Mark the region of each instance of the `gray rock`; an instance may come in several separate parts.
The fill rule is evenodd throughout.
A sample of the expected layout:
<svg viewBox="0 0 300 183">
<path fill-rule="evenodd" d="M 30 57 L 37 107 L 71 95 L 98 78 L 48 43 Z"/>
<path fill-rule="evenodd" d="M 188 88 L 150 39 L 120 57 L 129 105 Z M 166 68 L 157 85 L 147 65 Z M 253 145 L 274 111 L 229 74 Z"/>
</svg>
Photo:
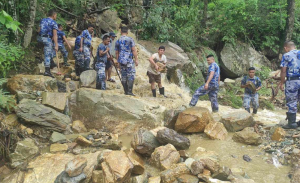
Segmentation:
<svg viewBox="0 0 300 183">
<path fill-rule="evenodd" d="M 74 81 L 69 81 L 68 84 L 69 84 L 69 88 L 71 92 L 76 91 L 78 88 L 78 84 L 79 86 L 78 82 Z"/>
<path fill-rule="evenodd" d="M 235 112 L 226 114 L 221 117 L 221 121 L 224 125 L 227 130 L 231 132 L 234 132 L 242 130 L 247 127 L 253 127 L 255 124 L 255 122 L 251 114 L 246 111 L 239 111 Z"/>
<path fill-rule="evenodd" d="M 231 169 L 225 166 L 222 166 L 219 170 L 212 175 L 212 177 L 223 181 L 229 181 L 228 177 L 231 175 L 232 175 Z"/>
<path fill-rule="evenodd" d="M 62 92 L 63 93 L 67 92 L 66 85 L 66 83 L 62 81 L 57 81 L 58 91 L 58 92 Z"/>
<path fill-rule="evenodd" d="M 95 70 L 88 70 L 83 72 L 82 72 L 80 76 L 80 81 L 81 87 L 94 88 L 95 88 L 96 80 L 96 76 L 97 74 Z"/>
<path fill-rule="evenodd" d="M 248 162 L 250 162 L 252 159 L 247 155 L 243 155 L 243 159 Z"/>
<path fill-rule="evenodd" d="M 201 161 L 197 160 L 198 161 L 194 161 L 191 165 L 191 169 L 190 167 L 191 172 L 193 175 L 197 175 L 201 173 L 203 173 L 204 167 L 204 165 Z"/>
<path fill-rule="evenodd" d="M 237 142 L 243 143 L 249 145 L 258 145 L 262 143 L 262 139 L 260 135 L 255 132 L 253 127 L 246 127 L 246 128 L 239 132 L 237 132 L 233 135 L 232 139 Z"/>
<path fill-rule="evenodd" d="M 184 150 L 189 148 L 190 144 L 190 140 L 186 137 L 177 133 L 176 131 L 168 128 L 166 128 L 157 132 L 157 136 L 156 137 L 159 143 L 163 145 L 165 145 L 169 143 L 173 145 L 174 145 L 177 150 Z"/>
<path fill-rule="evenodd" d="M 105 10 L 100 16 L 99 14 L 96 20 L 96 26 L 100 26 L 102 30 L 104 30 L 106 32 L 111 32 L 118 29 L 121 22 L 121 19 L 119 17 L 117 12 L 115 11 L 109 10 Z"/>
<path fill-rule="evenodd" d="M 176 109 L 173 109 L 166 111 L 164 119 L 164 126 L 170 128 L 170 129 L 174 129 L 175 128 L 175 124 L 178 117 L 179 113 L 185 110 L 187 108 L 184 106 L 182 106 Z"/>
<path fill-rule="evenodd" d="M 19 91 L 17 91 L 17 98 L 19 102 L 24 99 L 27 99 L 34 100 L 38 97 L 36 95 L 32 94 Z"/>
<path fill-rule="evenodd" d="M 151 156 L 152 152 L 154 152 L 155 148 L 160 146 L 159 142 L 157 140 L 153 134 L 149 131 L 144 129 L 139 129 L 134 135 L 132 142 L 131 140 L 131 145 L 134 150 L 139 153 L 146 156 Z"/>
<path fill-rule="evenodd" d="M 62 114 L 49 107 L 47 107 L 34 101 L 26 99 L 23 99 L 16 108 L 15 110 L 17 114 L 17 115 L 21 120 L 23 123 L 28 124 L 38 125 L 50 130 L 52 130 L 60 132 L 65 131 L 67 127 L 71 122 L 70 117 L 63 114 Z"/>
<path fill-rule="evenodd" d="M 15 168 L 24 163 L 24 162 L 38 153 L 39 149 L 35 144 L 33 140 L 29 138 L 24 139 L 26 140 L 20 141 L 18 142 L 15 150 L 14 153 L 12 153 L 9 155 L 11 159 L 11 165 L 14 169 Z"/>
<path fill-rule="evenodd" d="M 62 173 L 58 175 L 54 183 L 81 183 L 81 180 L 82 182 L 85 178 L 86 180 L 86 175 L 83 173 L 75 177 L 69 177 L 69 176 L 66 171 L 63 171 Z"/>
<path fill-rule="evenodd" d="M 50 142 L 52 143 L 63 142 L 67 140 L 65 135 L 57 132 L 53 132 L 50 138 Z"/>
<path fill-rule="evenodd" d="M 81 173 L 82 175 L 83 170 L 87 165 L 87 159 L 83 157 L 79 156 L 78 156 L 66 164 L 65 170 L 68 174 L 71 177 L 75 177 L 80 175 Z"/>
</svg>

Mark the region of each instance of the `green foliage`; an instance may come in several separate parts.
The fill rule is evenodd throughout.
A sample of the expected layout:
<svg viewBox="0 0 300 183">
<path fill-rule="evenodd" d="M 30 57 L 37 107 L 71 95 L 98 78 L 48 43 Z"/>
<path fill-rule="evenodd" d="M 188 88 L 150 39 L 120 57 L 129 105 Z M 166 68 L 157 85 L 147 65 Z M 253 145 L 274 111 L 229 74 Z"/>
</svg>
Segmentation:
<svg viewBox="0 0 300 183">
<path fill-rule="evenodd" d="M 269 75 L 272 70 L 268 67 L 264 66 L 263 66 L 260 71 L 256 71 L 256 75 L 262 80 L 265 80 L 269 78 Z"/>
<path fill-rule="evenodd" d="M 265 106 L 265 108 L 271 110 L 275 110 L 275 108 L 273 104 L 274 103 L 269 102 L 271 101 L 265 100 L 261 100 L 263 106 Z"/>
<path fill-rule="evenodd" d="M 9 112 L 10 112 L 10 108 L 11 110 L 15 105 L 15 100 L 13 95 L 9 95 L 9 92 L 4 91 L 1 87 L 0 90 L 0 113 L 3 110 L 5 110 Z M 6 79 L 0 79 L 0 86 L 2 86 L 6 81 Z"/>
<path fill-rule="evenodd" d="M 6 27 L 8 29 L 10 29 L 14 31 L 18 30 L 22 32 L 22 31 L 19 27 L 20 23 L 17 21 L 13 20 L 13 18 L 3 10 L 0 13 L 0 23 Z"/>
</svg>

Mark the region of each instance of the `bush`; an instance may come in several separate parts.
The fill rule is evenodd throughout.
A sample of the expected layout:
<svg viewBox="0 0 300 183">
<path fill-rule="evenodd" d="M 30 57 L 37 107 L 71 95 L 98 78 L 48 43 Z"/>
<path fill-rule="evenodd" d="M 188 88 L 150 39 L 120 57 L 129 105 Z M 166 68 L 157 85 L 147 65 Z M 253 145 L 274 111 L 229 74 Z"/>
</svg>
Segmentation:
<svg viewBox="0 0 300 183">
<path fill-rule="evenodd" d="M 256 74 L 262 81 L 268 79 L 269 77 L 269 75 L 272 70 L 269 68 L 265 66 L 263 66 L 260 71 L 256 71 Z"/>
<path fill-rule="evenodd" d="M 16 102 L 13 95 L 9 95 L 9 92 L 4 91 L 1 87 L 0 90 L 0 111 L 5 110 L 9 112 L 11 112 L 11 109 L 15 107 Z M 0 79 L 0 86 L 2 86 L 6 81 L 6 79 Z"/>
</svg>

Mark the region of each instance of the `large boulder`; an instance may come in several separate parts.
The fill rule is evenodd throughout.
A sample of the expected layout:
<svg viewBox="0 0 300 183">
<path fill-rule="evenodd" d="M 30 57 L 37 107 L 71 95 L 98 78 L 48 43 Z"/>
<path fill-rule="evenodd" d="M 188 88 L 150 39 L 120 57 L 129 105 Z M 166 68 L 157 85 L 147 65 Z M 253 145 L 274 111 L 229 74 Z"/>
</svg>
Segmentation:
<svg viewBox="0 0 300 183">
<path fill-rule="evenodd" d="M 131 140 L 131 145 L 134 150 L 139 153 L 146 156 L 151 156 L 152 152 L 154 152 L 155 148 L 159 147 L 160 145 L 156 138 L 155 137 L 150 131 L 143 129 L 139 129 L 134 135 L 132 142 Z"/>
<path fill-rule="evenodd" d="M 133 167 L 133 165 L 127 156 L 125 152 L 121 151 L 112 151 L 104 158 L 104 162 L 101 163 L 102 171 L 103 169 L 104 178 L 106 181 L 107 182 L 114 182 L 119 183 L 128 181 L 130 178 Z"/>
<path fill-rule="evenodd" d="M 13 154 L 12 152 L 9 156 L 11 160 L 11 165 L 14 169 L 15 168 L 22 164 L 26 161 L 28 160 L 38 153 L 39 149 L 35 144 L 33 140 L 29 138 L 27 138 L 22 141 L 20 141 L 18 142 L 15 150 Z"/>
<path fill-rule="evenodd" d="M 195 50 L 196 55 L 198 59 L 196 63 L 194 63 L 198 66 L 197 67 L 201 69 L 202 73 L 205 75 L 207 75 L 207 71 L 208 67 L 209 66 L 207 62 L 207 58 L 205 58 L 209 55 L 214 55 L 215 61 L 219 64 L 218 56 L 217 56 L 216 52 L 208 47 L 200 46 L 199 48 Z"/>
<path fill-rule="evenodd" d="M 81 87 L 94 88 L 96 88 L 96 78 L 97 74 L 95 70 L 89 70 L 82 72 L 80 75 L 80 83 Z"/>
<path fill-rule="evenodd" d="M 79 175 L 83 172 L 83 170 L 87 165 L 87 159 L 83 157 L 79 156 L 75 158 L 66 164 L 65 170 L 70 177 L 75 177 Z"/>
<path fill-rule="evenodd" d="M 8 90 L 13 94 L 17 94 L 18 91 L 22 92 L 29 93 L 33 91 L 45 91 L 56 92 L 58 91 L 57 80 L 53 78 L 45 76 L 39 75 L 15 75 L 15 76 L 9 79 L 8 78 L 7 86 Z"/>
<path fill-rule="evenodd" d="M 248 68 L 250 67 L 254 67 L 258 70 L 259 70 L 264 66 L 271 67 L 271 62 L 263 55 L 259 53 L 255 50 L 248 44 L 242 43 L 238 41 L 235 45 L 234 45 L 230 43 L 226 43 L 222 50 L 220 54 L 221 56 L 221 66 L 225 73 L 225 75 L 231 78 L 239 77 L 243 75 L 248 73 Z"/>
<path fill-rule="evenodd" d="M 242 110 L 244 111 L 238 111 L 226 114 L 221 117 L 221 121 L 229 132 L 234 132 L 242 130 L 247 127 L 253 127 L 255 124 L 255 122 L 251 114 L 246 111 Z"/>
<path fill-rule="evenodd" d="M 100 128 L 104 127 L 114 133 L 131 133 L 135 131 L 141 127 L 150 128 L 154 128 L 161 125 L 162 123 L 165 107 L 158 105 L 154 105 L 145 101 L 132 97 L 121 94 L 105 91 L 91 89 L 85 88 L 81 88 L 72 94 L 70 98 L 70 112 L 72 119 L 81 120 L 85 125 L 87 129 Z"/>
<path fill-rule="evenodd" d="M 111 10 L 107 10 L 100 14 L 99 14 L 96 20 L 96 26 L 100 26 L 99 27 L 106 32 L 113 32 L 114 30 L 118 30 L 121 22 L 122 20 L 119 18 L 118 13 L 119 12 Z"/>
<path fill-rule="evenodd" d="M 177 120 L 175 124 L 175 130 L 179 132 L 185 133 L 204 132 L 204 130 L 206 126 L 208 123 L 213 121 L 213 119 L 208 109 L 207 108 L 199 107 L 191 107 L 193 108 L 189 108 L 180 113 Z"/>
<path fill-rule="evenodd" d="M 177 133 L 177 132 L 171 129 L 167 128 L 158 131 L 156 137 L 160 144 L 165 145 L 169 143 L 173 145 L 179 150 L 181 150 L 188 149 L 190 145 L 190 140 L 186 137 Z"/>
<path fill-rule="evenodd" d="M 48 92 L 43 92 L 42 95 L 42 104 L 43 104 L 56 110 L 60 112 L 63 112 L 65 109 L 67 102 L 68 94 L 66 93 Z"/>
<path fill-rule="evenodd" d="M 154 152 L 151 155 L 151 159 L 152 161 L 157 167 L 163 169 L 161 170 L 165 170 L 171 168 L 171 166 L 177 163 L 178 163 L 179 159 L 180 159 L 180 155 L 179 153 L 173 145 L 169 144 L 167 144 L 167 145 L 156 148 Z"/>
<path fill-rule="evenodd" d="M 171 109 L 166 111 L 165 113 L 164 122 L 164 126 L 168 128 L 173 129 L 175 128 L 175 124 L 177 120 L 179 113 L 185 110 L 186 108 L 185 106 L 181 106 L 175 109 Z"/>
<path fill-rule="evenodd" d="M 255 132 L 253 127 L 248 127 L 239 132 L 237 132 L 233 135 L 232 139 L 237 142 L 243 143 L 249 145 L 258 145 L 262 143 L 262 139 L 260 135 Z"/>
<path fill-rule="evenodd" d="M 39 156 L 34 160 L 29 163 L 27 168 L 33 171 L 30 171 L 26 172 L 24 183 L 28 183 L 39 182 L 39 183 L 54 182 L 58 176 L 59 175 L 65 170 L 65 165 L 76 157 L 78 157 L 71 154 L 50 154 L 46 153 Z M 85 173 L 86 178 L 82 183 L 88 183 L 91 181 L 92 173 L 95 168 L 96 164 L 97 166 L 97 161 L 95 161 L 100 153 L 101 152 L 96 152 L 88 154 L 80 155 L 87 160 L 87 165 L 83 170 L 84 175 Z M 54 168 L 48 168 L 50 167 L 56 167 Z M 68 175 L 66 171 L 65 173 Z"/>
<path fill-rule="evenodd" d="M 67 126 L 71 123 L 71 121 L 70 117 L 58 112 L 55 110 L 49 107 L 47 107 L 34 101 L 26 99 L 25 99 L 20 102 L 16 109 L 16 113 L 23 123 L 41 126 L 47 129 L 61 132 L 66 130 Z"/>
<path fill-rule="evenodd" d="M 137 174 L 135 175 L 140 175 L 144 173 L 145 169 L 144 161 L 140 155 L 136 153 L 134 149 L 132 148 L 131 148 L 126 152 L 129 159 L 133 165 L 132 173 Z"/>
<path fill-rule="evenodd" d="M 204 132 L 208 137 L 212 139 L 225 140 L 228 134 L 227 130 L 226 129 L 222 123 L 218 122 L 212 122 L 208 124 L 205 128 Z"/>
</svg>

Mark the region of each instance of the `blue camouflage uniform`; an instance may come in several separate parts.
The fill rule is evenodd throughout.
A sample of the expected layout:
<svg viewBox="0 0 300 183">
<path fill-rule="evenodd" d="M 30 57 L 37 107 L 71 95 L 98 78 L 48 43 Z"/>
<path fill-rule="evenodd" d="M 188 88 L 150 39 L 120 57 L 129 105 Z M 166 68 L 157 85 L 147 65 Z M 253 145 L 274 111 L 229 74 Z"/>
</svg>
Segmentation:
<svg viewBox="0 0 300 183">
<path fill-rule="evenodd" d="M 84 30 L 82 33 L 82 37 L 84 38 L 83 43 L 84 60 L 85 64 L 85 69 L 89 68 L 90 62 L 90 51 L 91 53 L 90 49 L 91 45 L 92 37 L 88 30 Z"/>
<path fill-rule="evenodd" d="M 208 70 L 208 74 L 206 80 L 207 81 L 211 72 L 215 72 L 212 79 L 209 84 L 208 86 L 208 90 L 204 90 L 206 89 L 204 88 L 205 84 L 204 84 L 197 89 L 194 94 L 190 102 L 190 106 L 194 106 L 197 104 L 199 97 L 204 95 L 207 94 L 209 95 L 209 98 L 211 102 L 212 110 L 213 112 L 217 112 L 219 108 L 218 105 L 218 103 L 217 96 L 219 88 L 219 83 L 218 83 L 220 75 L 220 69 L 216 62 L 210 64 Z"/>
<path fill-rule="evenodd" d="M 67 60 L 68 54 L 67 50 L 65 49 L 63 36 L 65 36 L 65 33 L 62 31 L 58 30 L 57 32 L 58 42 L 58 49 L 62 54 L 64 58 L 64 60 Z M 54 50 L 54 56 L 56 56 L 56 52 Z"/>
<path fill-rule="evenodd" d="M 119 40 L 116 41 L 115 46 L 115 50 L 119 52 L 118 63 L 120 63 L 120 66 L 122 78 L 122 82 L 133 81 L 134 81 L 135 77 L 135 72 L 136 74 L 133 58 L 132 47 L 135 47 L 135 43 L 133 39 L 131 37 L 125 36 L 121 36 Z"/>
<path fill-rule="evenodd" d="M 279 66 L 283 67 L 287 67 L 286 75 L 287 79 L 285 86 L 286 103 L 287 105 L 289 110 L 287 111 L 290 113 L 297 113 L 297 104 L 299 100 L 300 90 L 300 51 L 298 50 L 293 50 L 289 52 L 284 54 L 282 58 L 281 65 Z"/>
<path fill-rule="evenodd" d="M 44 45 L 44 56 L 45 58 L 44 63 L 45 67 L 50 67 L 50 62 L 54 55 L 54 51 L 55 53 L 53 41 L 52 43 L 53 31 L 54 29 L 58 30 L 58 27 L 56 22 L 52 19 L 48 17 L 41 20 L 40 25 L 40 33 L 42 41 L 42 42 Z"/>
<path fill-rule="evenodd" d="M 106 51 L 106 50 L 108 46 L 109 45 L 105 45 L 102 43 L 98 46 L 97 51 L 97 60 L 95 64 L 95 68 L 97 73 L 96 84 L 96 88 L 99 89 L 104 90 L 106 89 L 106 85 L 105 81 L 106 77 L 105 72 L 105 66 L 107 62 L 107 54 L 105 54 L 102 56 L 100 56 L 100 51 Z"/>
<path fill-rule="evenodd" d="M 76 37 L 74 50 L 73 53 L 73 54 L 75 58 L 75 67 L 76 75 L 79 76 L 84 69 L 85 68 L 84 59 L 84 53 L 79 51 L 80 45 L 80 43 L 82 36 L 80 35 Z"/>
<path fill-rule="evenodd" d="M 244 96 L 243 105 L 245 109 L 249 109 L 250 108 L 250 104 L 252 101 L 252 105 L 253 109 L 258 109 L 259 105 L 259 94 L 257 92 L 253 93 L 249 87 L 245 88 Z M 251 82 L 255 85 L 256 89 L 260 87 L 261 87 L 261 81 L 258 76 L 254 76 L 254 78 L 251 78 L 247 76 L 246 76 L 242 79 L 241 84 L 242 85 L 247 85 L 245 84 L 249 81 Z"/>
</svg>

